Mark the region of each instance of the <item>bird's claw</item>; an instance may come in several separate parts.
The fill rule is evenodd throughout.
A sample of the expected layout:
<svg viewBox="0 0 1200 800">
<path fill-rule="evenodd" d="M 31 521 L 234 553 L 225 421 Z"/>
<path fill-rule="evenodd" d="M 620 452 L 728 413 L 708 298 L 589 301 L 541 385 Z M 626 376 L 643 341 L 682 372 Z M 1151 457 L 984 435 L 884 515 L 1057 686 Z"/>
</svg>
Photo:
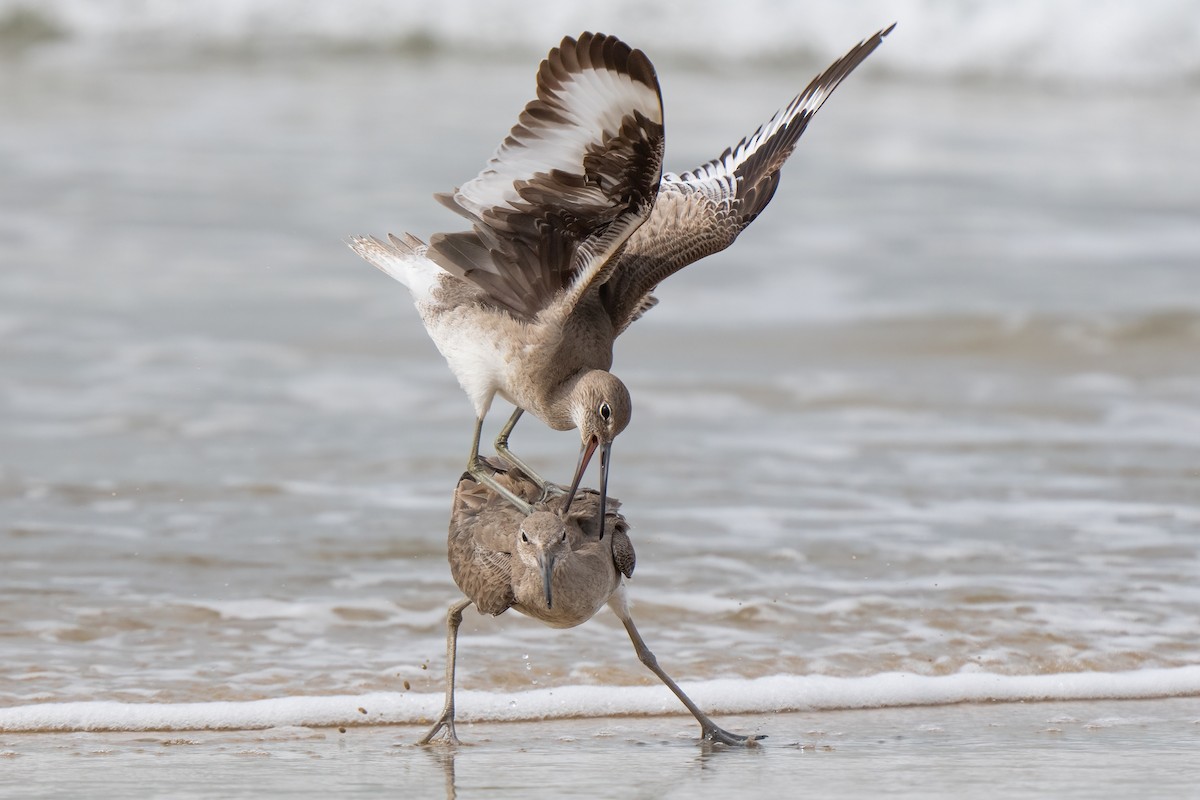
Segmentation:
<svg viewBox="0 0 1200 800">
<path fill-rule="evenodd" d="M 559 485 L 547 482 L 543 485 L 541 495 L 538 504 L 545 504 L 553 498 L 566 495 L 566 490 Z"/>
<path fill-rule="evenodd" d="M 747 747 L 757 747 L 759 740 L 767 738 L 766 735 L 741 735 L 732 733 L 714 725 L 710 727 L 705 727 L 702 731 L 702 738 L 704 742 L 722 744 L 730 746 Z"/>
<path fill-rule="evenodd" d="M 433 743 L 441 733 L 445 733 L 443 740 L 445 744 L 452 745 L 459 745 L 461 743 L 456 734 L 453 717 L 448 718 L 444 713 L 424 737 L 417 741 L 417 745 L 428 745 Z"/>
</svg>

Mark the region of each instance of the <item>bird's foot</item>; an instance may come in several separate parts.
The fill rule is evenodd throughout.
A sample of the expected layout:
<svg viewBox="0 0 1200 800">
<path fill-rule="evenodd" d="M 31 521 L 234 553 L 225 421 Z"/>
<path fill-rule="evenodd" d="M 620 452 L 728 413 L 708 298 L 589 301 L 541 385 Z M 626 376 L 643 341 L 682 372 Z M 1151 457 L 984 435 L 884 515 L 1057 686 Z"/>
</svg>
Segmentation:
<svg viewBox="0 0 1200 800">
<path fill-rule="evenodd" d="M 485 485 L 526 515 L 532 514 L 533 506 L 499 483 L 488 465 L 477 457 L 468 463 L 467 472 L 478 481 Z"/>
<path fill-rule="evenodd" d="M 566 495 L 566 488 L 546 480 L 521 459 L 514 454 L 508 449 L 506 440 L 496 439 L 495 446 L 497 455 L 511 467 L 518 470 L 531 480 L 540 489 L 540 494 L 537 500 L 533 505 L 542 505 L 548 502 L 553 498 Z"/>
<path fill-rule="evenodd" d="M 462 744 L 456 735 L 453 710 L 443 712 L 442 716 L 438 719 L 426 735 L 417 741 L 417 745 L 430 745 L 444 731 L 444 743 L 451 745 L 457 745 Z"/>
<path fill-rule="evenodd" d="M 547 492 L 552 485 L 547 481 L 523 460 L 517 456 L 508 448 L 507 439 L 499 438 L 494 443 L 497 456 L 511 467 L 517 469 L 532 481 L 542 491 L 542 499 L 544 500 Z"/>
<path fill-rule="evenodd" d="M 566 489 L 557 484 L 546 482 L 542 488 L 542 493 L 538 504 L 545 504 L 551 499 L 557 497 L 565 496 Z"/>
<path fill-rule="evenodd" d="M 707 743 L 716 743 L 730 746 L 747 747 L 757 747 L 759 740 L 766 739 L 766 735 L 742 735 L 731 733 L 713 724 L 702 726 L 702 740 Z"/>
</svg>

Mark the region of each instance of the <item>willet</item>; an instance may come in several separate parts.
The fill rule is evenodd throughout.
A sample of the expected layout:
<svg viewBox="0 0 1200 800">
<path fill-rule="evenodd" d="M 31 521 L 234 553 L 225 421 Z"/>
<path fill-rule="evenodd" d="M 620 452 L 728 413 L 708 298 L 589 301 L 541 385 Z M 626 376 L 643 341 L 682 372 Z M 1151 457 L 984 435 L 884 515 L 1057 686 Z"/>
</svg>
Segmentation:
<svg viewBox="0 0 1200 800">
<path fill-rule="evenodd" d="M 701 724 L 702 740 L 732 745 L 751 745 L 762 736 L 745 736 L 725 731 L 704 714 L 659 665 L 637 630 L 629 611 L 622 579 L 634 571 L 635 557 L 625 518 L 617 512 L 619 501 L 612 499 L 603 522 L 608 535 L 602 537 L 599 522 L 600 497 L 595 491 L 582 490 L 566 518 L 539 501 L 544 489 L 518 471 L 506 471 L 498 463 L 485 460 L 481 462 L 506 489 L 536 509 L 528 516 L 467 472 L 456 487 L 449 528 L 448 547 L 452 576 L 466 597 L 450 607 L 447 617 L 446 701 L 440 717 L 418 744 L 429 744 L 443 729 L 450 742 L 456 743 L 454 694 L 457 634 L 464 610 L 473 603 L 481 613 L 498 615 L 512 608 L 551 627 L 568 628 L 582 624 L 607 604 L 621 620 L 640 660 L 669 687 Z"/>
<path fill-rule="evenodd" d="M 549 485 L 508 450 L 508 436 L 525 410 L 557 430 L 579 429 L 582 449 L 567 497 L 568 507 L 595 450 L 601 451 L 600 512 L 603 516 L 612 441 L 628 425 L 632 405 L 625 385 L 610 372 L 614 339 L 658 301 L 651 294 L 662 280 L 694 261 L 728 247 L 768 204 L 778 185 L 781 169 L 811 118 L 837 86 L 881 43 L 891 26 L 855 45 L 765 124 L 714 159 L 684 174 L 662 173 L 663 134 L 661 97 L 655 70 L 645 55 L 611 36 L 590 33 L 564 38 L 539 66 L 536 95 L 481 173 L 452 193 L 437 195 L 439 201 L 472 222 L 471 231 L 434 234 L 427 246 L 414 236 L 353 237 L 349 244 L 361 257 L 408 286 L 425 326 L 475 407 L 476 423 L 467 471 L 528 514 L 532 505 L 504 489 L 480 463 L 479 444 L 483 421 L 497 393 L 517 407 L 494 442 L 499 455 L 534 479 L 545 493 Z"/>
</svg>

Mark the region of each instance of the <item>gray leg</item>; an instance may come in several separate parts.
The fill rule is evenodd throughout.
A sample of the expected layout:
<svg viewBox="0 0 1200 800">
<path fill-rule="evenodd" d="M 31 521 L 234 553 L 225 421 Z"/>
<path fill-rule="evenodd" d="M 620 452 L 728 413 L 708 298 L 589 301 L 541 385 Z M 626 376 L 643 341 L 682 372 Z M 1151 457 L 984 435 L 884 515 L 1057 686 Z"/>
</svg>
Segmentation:
<svg viewBox="0 0 1200 800">
<path fill-rule="evenodd" d="M 498 482 L 488 467 L 481 462 L 478 453 L 479 441 L 481 436 L 483 420 L 482 416 L 477 419 L 472 446 L 468 461 L 467 470 L 477 481 L 487 486 L 514 506 L 525 515 L 532 513 L 532 505 L 517 496 Z"/>
<path fill-rule="evenodd" d="M 495 451 L 506 462 L 520 470 L 536 484 L 542 492 L 543 501 L 549 493 L 554 492 L 562 493 L 561 489 L 543 478 L 521 459 L 511 452 L 508 446 L 509 435 L 524 412 L 523 408 L 517 407 L 497 436 L 494 442 Z"/>
<path fill-rule="evenodd" d="M 738 746 L 756 746 L 757 741 L 766 737 L 761 735 L 743 736 L 726 731 L 718 726 L 694 704 L 673 680 L 658 664 L 656 658 L 646 645 L 637 630 L 629 612 L 623 586 L 610 597 L 609 606 L 621 620 L 633 644 L 639 660 L 660 678 L 663 683 L 675 694 L 701 725 L 702 731 L 702 739 L 706 741 Z"/>
<path fill-rule="evenodd" d="M 464 599 L 450 606 L 447 616 L 447 655 L 446 678 L 446 697 L 442 714 L 430 730 L 417 744 L 422 745 L 429 744 L 444 728 L 447 734 L 447 741 L 451 744 L 460 744 L 456 734 L 454 720 L 455 713 L 454 698 L 456 654 L 456 643 L 458 630 L 462 620 L 462 613 L 473 601 Z"/>
</svg>

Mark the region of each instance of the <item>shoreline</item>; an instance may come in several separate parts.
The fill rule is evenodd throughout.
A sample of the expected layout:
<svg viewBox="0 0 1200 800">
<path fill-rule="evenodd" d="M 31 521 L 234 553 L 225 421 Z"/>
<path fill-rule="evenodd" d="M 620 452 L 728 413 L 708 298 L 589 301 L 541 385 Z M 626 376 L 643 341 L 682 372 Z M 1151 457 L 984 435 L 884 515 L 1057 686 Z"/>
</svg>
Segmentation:
<svg viewBox="0 0 1200 800">
<path fill-rule="evenodd" d="M 969 673 L 940 676 L 892 673 L 859 678 L 784 675 L 750 680 L 724 679 L 683 683 L 684 689 L 707 712 L 716 715 L 840 711 L 858 709 L 926 708 L 955 705 L 1087 701 L 1125 701 L 1200 697 L 1200 665 L 1115 673 L 1068 673 L 1027 676 Z M 167 704 L 102 701 L 30 704 L 0 709 L 0 733 L 94 731 L 131 731 L 264 730 L 281 727 L 357 727 L 417 724 L 437 718 L 445 695 L 439 693 L 379 692 L 359 695 L 297 696 L 247 701 L 222 701 Z M 462 723 L 500 722 L 511 723 L 607 718 L 648 718 L 687 715 L 665 686 L 567 686 L 510 693 L 461 690 L 455 694 Z"/>
</svg>

